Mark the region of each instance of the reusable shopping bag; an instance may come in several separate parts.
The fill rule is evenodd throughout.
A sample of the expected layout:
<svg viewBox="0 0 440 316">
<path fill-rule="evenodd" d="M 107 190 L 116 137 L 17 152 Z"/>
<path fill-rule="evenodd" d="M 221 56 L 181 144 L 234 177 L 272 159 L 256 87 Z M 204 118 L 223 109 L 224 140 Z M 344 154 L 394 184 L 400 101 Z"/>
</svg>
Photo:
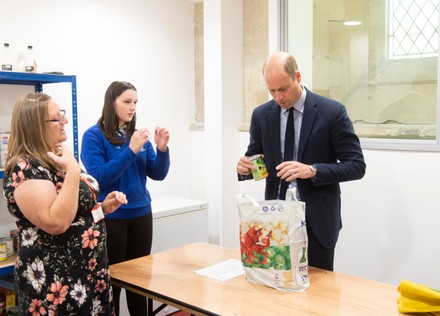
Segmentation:
<svg viewBox="0 0 440 316">
<path fill-rule="evenodd" d="M 240 222 L 240 243 L 241 259 L 247 280 L 254 283 L 271 287 L 280 290 L 296 292 L 302 292 L 309 288 L 308 263 L 307 251 L 308 245 L 305 217 L 305 203 L 296 200 L 296 188 L 287 190 L 286 200 L 270 200 L 258 202 L 250 195 L 243 193 L 236 196 L 238 206 Z"/>
</svg>

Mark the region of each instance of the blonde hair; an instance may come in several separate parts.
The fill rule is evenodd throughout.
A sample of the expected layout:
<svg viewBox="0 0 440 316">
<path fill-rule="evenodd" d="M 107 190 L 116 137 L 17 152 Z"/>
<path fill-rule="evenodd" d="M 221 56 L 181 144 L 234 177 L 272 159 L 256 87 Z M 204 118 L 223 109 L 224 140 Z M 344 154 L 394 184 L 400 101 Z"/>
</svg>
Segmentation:
<svg viewBox="0 0 440 316">
<path fill-rule="evenodd" d="M 49 141 L 49 134 L 46 121 L 48 118 L 48 104 L 51 99 L 49 95 L 42 93 L 29 93 L 17 99 L 12 114 L 10 135 L 6 165 L 5 170 L 5 176 L 11 173 L 18 160 L 25 156 L 32 158 L 38 161 L 45 167 L 56 172 L 61 171 L 61 167 L 55 163 L 52 159 L 48 157 L 47 152 L 53 150 L 52 145 Z"/>
</svg>

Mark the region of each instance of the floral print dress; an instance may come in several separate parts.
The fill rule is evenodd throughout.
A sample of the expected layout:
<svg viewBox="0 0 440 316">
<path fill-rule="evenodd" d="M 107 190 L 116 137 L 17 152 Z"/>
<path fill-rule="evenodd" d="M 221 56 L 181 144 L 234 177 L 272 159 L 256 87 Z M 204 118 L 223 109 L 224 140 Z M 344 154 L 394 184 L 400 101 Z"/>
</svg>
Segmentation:
<svg viewBox="0 0 440 316">
<path fill-rule="evenodd" d="M 79 200 L 77 214 L 69 229 L 61 235 L 52 235 L 45 232 L 34 225 L 23 215 L 14 199 L 14 191 L 20 184 L 28 179 L 43 179 L 52 181 L 58 192 L 63 187 L 64 173 L 55 174 L 41 166 L 39 162 L 25 157 L 18 161 L 17 165 L 8 177 L 3 180 L 3 188 L 9 211 L 15 217 L 19 235 L 19 246 L 17 259 L 14 272 L 17 286 L 18 302 L 21 315 L 114 315 L 114 310 L 107 255 L 106 238 L 106 230 L 104 221 L 94 222 L 91 211 L 95 204 L 95 196 L 99 196 L 97 180 L 82 172 L 79 190 Z"/>
</svg>

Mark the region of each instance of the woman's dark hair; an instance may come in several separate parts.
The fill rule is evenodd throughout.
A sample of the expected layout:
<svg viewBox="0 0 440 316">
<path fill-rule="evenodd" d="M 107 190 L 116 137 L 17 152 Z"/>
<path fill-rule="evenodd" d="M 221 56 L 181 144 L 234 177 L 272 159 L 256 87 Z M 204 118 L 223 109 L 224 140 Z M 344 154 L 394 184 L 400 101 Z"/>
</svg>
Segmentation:
<svg viewBox="0 0 440 316">
<path fill-rule="evenodd" d="M 135 87 L 131 83 L 123 81 L 115 81 L 110 84 L 106 91 L 104 99 L 104 105 L 102 110 L 102 114 L 98 122 L 100 128 L 109 142 L 115 145 L 119 145 L 123 144 L 126 140 L 118 138 L 119 123 L 119 119 L 116 114 L 114 105 L 116 98 L 120 96 L 124 91 L 129 90 L 133 90 L 137 91 Z M 136 114 L 134 114 L 132 121 L 126 123 L 126 138 L 130 138 L 133 134 L 135 130 L 136 124 Z"/>
</svg>

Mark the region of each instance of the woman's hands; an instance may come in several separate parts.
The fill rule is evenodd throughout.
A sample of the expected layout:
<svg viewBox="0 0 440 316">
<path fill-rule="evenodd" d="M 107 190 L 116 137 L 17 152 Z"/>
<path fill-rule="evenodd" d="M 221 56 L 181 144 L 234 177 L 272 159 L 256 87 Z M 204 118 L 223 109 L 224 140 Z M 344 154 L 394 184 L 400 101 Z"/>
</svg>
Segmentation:
<svg viewBox="0 0 440 316">
<path fill-rule="evenodd" d="M 166 128 L 160 127 L 156 127 L 154 135 L 154 140 L 158 149 L 163 152 L 164 152 L 167 150 L 167 146 L 169 139 L 169 132 Z"/>
<path fill-rule="evenodd" d="M 114 191 L 110 193 L 109 193 L 101 204 L 104 214 L 108 214 L 112 213 L 116 210 L 123 204 L 127 204 L 128 202 L 124 193 L 118 191 Z"/>
<path fill-rule="evenodd" d="M 147 141 L 149 141 L 150 137 L 150 133 L 147 129 L 143 128 L 135 131 L 131 137 L 130 140 L 129 146 L 134 153 L 136 154 L 140 151 Z"/>
<path fill-rule="evenodd" d="M 150 134 L 149 130 L 145 128 L 142 128 L 135 131 L 131 137 L 130 140 L 129 146 L 136 155 L 139 152 L 145 144 L 146 142 L 150 140 Z M 156 143 L 157 149 L 163 152 L 167 151 L 167 146 L 169 139 L 169 132 L 166 128 L 160 127 L 156 127 L 154 134 L 154 142 Z"/>
</svg>

